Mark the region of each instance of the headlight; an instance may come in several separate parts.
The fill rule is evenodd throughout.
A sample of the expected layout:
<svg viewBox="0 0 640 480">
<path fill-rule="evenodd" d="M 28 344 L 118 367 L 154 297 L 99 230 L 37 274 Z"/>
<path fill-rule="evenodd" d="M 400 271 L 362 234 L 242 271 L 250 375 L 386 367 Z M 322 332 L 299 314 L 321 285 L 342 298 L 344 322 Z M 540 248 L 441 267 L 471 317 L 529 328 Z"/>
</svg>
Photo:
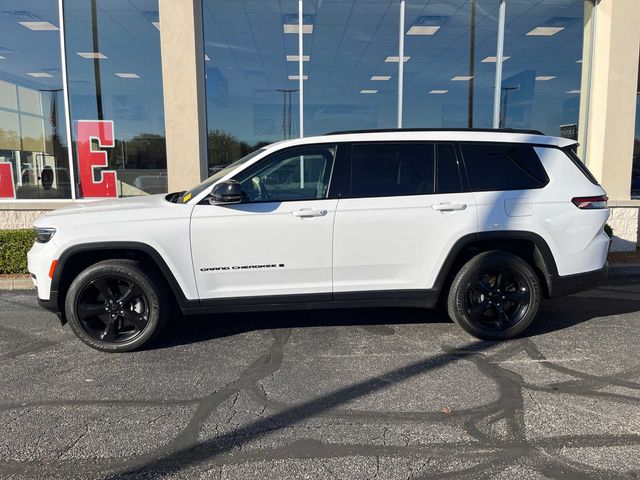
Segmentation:
<svg viewBox="0 0 640 480">
<path fill-rule="evenodd" d="M 53 237 L 56 232 L 56 228 L 50 228 L 36 227 L 35 230 L 36 242 L 41 243 L 46 243 Z"/>
</svg>

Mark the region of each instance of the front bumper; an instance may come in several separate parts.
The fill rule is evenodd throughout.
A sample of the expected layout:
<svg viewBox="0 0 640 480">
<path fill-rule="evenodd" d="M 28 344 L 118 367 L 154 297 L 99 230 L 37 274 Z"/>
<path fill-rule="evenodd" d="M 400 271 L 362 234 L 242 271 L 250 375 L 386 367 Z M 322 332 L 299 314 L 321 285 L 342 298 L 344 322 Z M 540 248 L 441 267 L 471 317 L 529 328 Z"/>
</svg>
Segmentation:
<svg viewBox="0 0 640 480">
<path fill-rule="evenodd" d="M 38 303 L 40 307 L 52 313 L 56 314 L 63 325 L 66 323 L 66 319 L 64 315 L 59 306 L 58 299 L 58 291 L 50 291 L 50 299 L 46 300 L 38 298 Z"/>
<path fill-rule="evenodd" d="M 601 284 L 607 278 L 609 265 L 607 261 L 602 269 L 576 274 L 563 276 L 557 275 L 550 275 L 548 280 L 549 292 L 549 297 L 552 298 L 568 295 L 594 288 Z"/>
</svg>

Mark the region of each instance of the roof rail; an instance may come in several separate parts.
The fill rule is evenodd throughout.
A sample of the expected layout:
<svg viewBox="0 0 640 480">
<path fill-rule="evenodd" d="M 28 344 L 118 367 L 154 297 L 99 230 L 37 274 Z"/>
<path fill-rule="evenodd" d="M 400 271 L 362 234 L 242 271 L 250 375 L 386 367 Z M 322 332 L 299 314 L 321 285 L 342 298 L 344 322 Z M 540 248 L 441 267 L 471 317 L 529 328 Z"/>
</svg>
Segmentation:
<svg viewBox="0 0 640 480">
<path fill-rule="evenodd" d="M 485 132 L 508 133 L 515 133 L 535 135 L 545 135 L 541 131 L 529 129 L 519 129 L 503 128 L 499 129 L 485 128 L 393 128 L 391 129 L 378 129 L 356 130 L 333 131 L 325 134 L 326 135 L 354 134 L 365 133 L 405 132 L 469 132 Z"/>
</svg>

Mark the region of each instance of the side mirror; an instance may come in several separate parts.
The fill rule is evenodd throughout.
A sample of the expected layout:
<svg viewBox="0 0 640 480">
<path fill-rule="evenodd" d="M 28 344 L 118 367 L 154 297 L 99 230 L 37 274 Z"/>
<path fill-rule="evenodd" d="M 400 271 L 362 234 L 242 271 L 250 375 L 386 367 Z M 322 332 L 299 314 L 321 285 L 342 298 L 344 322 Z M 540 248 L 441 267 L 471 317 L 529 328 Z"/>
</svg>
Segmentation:
<svg viewBox="0 0 640 480">
<path fill-rule="evenodd" d="M 209 198 L 209 202 L 213 205 L 230 204 L 234 204 L 241 203 L 243 194 L 240 183 L 236 180 L 231 179 L 217 184 L 213 189 Z"/>
</svg>

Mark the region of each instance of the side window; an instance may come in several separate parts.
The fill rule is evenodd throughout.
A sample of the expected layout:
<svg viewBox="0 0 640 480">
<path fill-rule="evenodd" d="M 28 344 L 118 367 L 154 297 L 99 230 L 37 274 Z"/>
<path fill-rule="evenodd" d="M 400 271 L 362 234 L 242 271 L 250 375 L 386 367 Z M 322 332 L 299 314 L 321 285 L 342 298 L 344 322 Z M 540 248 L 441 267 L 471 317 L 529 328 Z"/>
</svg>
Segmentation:
<svg viewBox="0 0 640 480">
<path fill-rule="evenodd" d="M 548 178 L 544 169 L 533 147 L 528 145 L 516 144 L 496 144 L 485 143 L 481 144 L 461 144 L 465 166 L 468 174 L 470 186 L 473 191 L 491 191 L 533 189 L 540 188 L 546 185 Z"/>
<path fill-rule="evenodd" d="M 351 197 L 368 197 L 414 195 L 434 193 L 434 144 L 424 143 L 372 143 L 370 144 L 354 144 L 352 148 L 351 177 Z"/>
<path fill-rule="evenodd" d="M 321 147 L 315 146 L 290 150 L 280 153 L 276 153 L 239 174 L 237 178 L 241 185 L 246 201 L 251 202 L 261 202 L 270 201 L 274 202 L 319 199 L 326 198 L 335 156 L 335 147 Z"/>
<path fill-rule="evenodd" d="M 436 193 L 457 193 L 463 191 L 459 168 L 454 144 L 437 144 L 436 151 Z"/>
</svg>

